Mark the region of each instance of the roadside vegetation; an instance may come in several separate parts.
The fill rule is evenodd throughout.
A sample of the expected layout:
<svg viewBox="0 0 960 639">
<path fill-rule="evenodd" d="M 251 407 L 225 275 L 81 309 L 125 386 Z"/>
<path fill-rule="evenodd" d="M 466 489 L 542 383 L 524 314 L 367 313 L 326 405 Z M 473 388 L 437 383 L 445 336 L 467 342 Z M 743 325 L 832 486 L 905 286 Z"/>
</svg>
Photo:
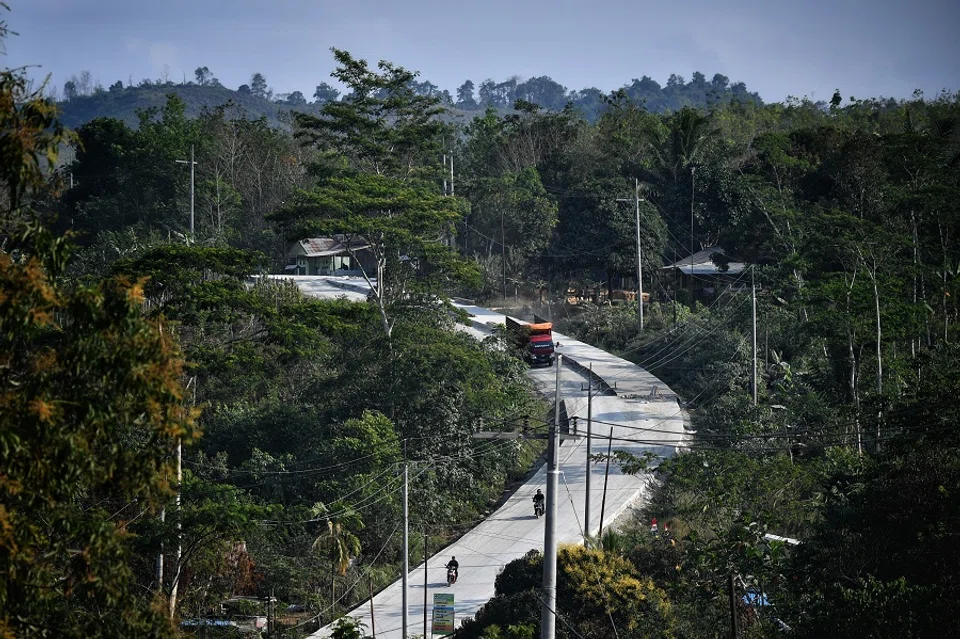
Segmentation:
<svg viewBox="0 0 960 639">
<path fill-rule="evenodd" d="M 697 433 L 688 449 L 657 466 L 654 494 L 634 518 L 592 545 L 561 550 L 558 637 L 729 637 L 731 583 L 741 637 L 779 636 L 787 625 L 796 636 L 951 636 L 960 586 L 960 481 L 958 309 L 960 250 L 960 96 L 952 94 L 906 100 L 794 100 L 768 105 L 732 93 L 699 108 L 672 103 L 662 114 L 626 90 L 603 96 L 594 113 L 514 96 L 509 113 L 493 108 L 463 124 L 445 115 L 444 96 L 423 89 L 415 74 L 391 63 L 375 65 L 334 50 L 335 75 L 351 94 L 322 100 L 281 129 L 225 104 L 191 117 L 177 95 L 139 114 L 138 127 L 105 116 L 88 120 L 72 132 L 59 126 L 55 107 L 16 70 L 0 75 L 2 217 L 0 260 L 0 636 L 173 636 L 230 605 L 236 619 L 270 613 L 275 636 L 297 637 L 331 621 L 398 576 L 400 485 L 404 463 L 411 473 L 411 523 L 435 549 L 480 518 L 540 456 L 536 447 L 471 438 L 474 431 L 545 416 L 520 363 L 493 338 L 480 342 L 454 328 L 462 319 L 444 300 L 453 295 L 549 313 L 559 329 L 645 366 L 681 396 Z M 377 264 L 367 302 L 307 299 L 292 283 L 260 276 L 282 270 L 291 241 L 330 234 L 359 234 L 369 243 Z M 463 631 L 464 637 L 535 637 L 541 559 L 534 553 L 505 567 L 495 597 Z M 712 245 L 751 267 L 716 282 L 676 283 L 666 265 Z M 639 195 L 645 290 L 651 297 L 640 334 L 634 304 L 616 299 L 636 286 L 635 200 Z M 757 287 L 758 396 L 753 402 L 750 286 Z M 189 233 L 189 156 L 196 156 L 195 233 Z M 449 183 L 449 155 L 456 157 L 455 189 Z"/>
</svg>

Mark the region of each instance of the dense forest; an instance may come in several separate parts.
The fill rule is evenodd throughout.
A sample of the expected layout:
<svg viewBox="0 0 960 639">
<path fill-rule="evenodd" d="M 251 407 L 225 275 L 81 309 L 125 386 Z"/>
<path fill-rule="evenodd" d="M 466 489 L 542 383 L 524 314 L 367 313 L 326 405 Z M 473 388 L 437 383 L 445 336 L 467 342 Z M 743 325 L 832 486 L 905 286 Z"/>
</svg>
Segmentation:
<svg viewBox="0 0 960 639">
<path fill-rule="evenodd" d="M 252 119 L 266 118 L 272 126 L 289 127 L 293 111 L 317 115 L 325 103 L 345 98 L 338 89 L 327 82 L 320 82 L 309 96 L 301 91 L 279 93 L 270 88 L 264 73 L 252 73 L 250 81 L 233 90 L 223 86 L 206 65 L 196 69 L 193 77 L 174 81 L 167 72 L 162 78 L 123 81 L 119 80 L 105 88 L 88 70 L 69 77 L 62 88 L 49 86 L 48 96 L 60 105 L 62 122 L 73 129 L 98 117 L 113 117 L 135 127 L 138 122 L 137 110 L 162 106 L 168 94 L 175 93 L 184 101 L 188 115 L 195 118 L 205 109 L 215 108 L 230 102 L 240 107 Z M 518 99 L 549 109 L 561 110 L 570 105 L 589 121 L 594 122 L 603 108 L 606 94 L 598 88 L 569 89 L 547 76 L 540 76 L 523 80 L 515 76 L 499 83 L 489 79 L 477 84 L 468 79 L 452 94 L 429 81 L 411 78 L 410 87 L 418 95 L 437 98 L 448 110 L 446 118 L 469 118 L 490 108 L 503 112 L 510 111 Z M 624 85 L 621 90 L 633 100 L 643 104 L 648 110 L 659 113 L 684 107 L 704 108 L 718 102 L 743 101 L 763 102 L 758 94 L 749 91 L 743 82 L 731 83 L 728 77 L 716 73 L 709 81 L 701 72 L 695 72 L 689 81 L 672 73 L 664 86 L 645 75 Z"/>
<path fill-rule="evenodd" d="M 335 618 L 398 576 L 400 485 L 405 464 L 411 476 L 411 519 L 435 549 L 484 516 L 512 481 L 524 475 L 542 451 L 532 445 L 471 439 L 479 425 L 542 424 L 545 413 L 519 363 L 495 337 L 481 344 L 452 328 L 463 319 L 444 300 L 458 294 L 491 304 L 550 305 L 565 331 L 649 368 L 679 393 L 691 415 L 695 441 L 674 458 L 656 461 L 654 493 L 636 516 L 586 547 L 561 549 L 558 637 L 729 637 L 732 591 L 740 637 L 796 636 L 953 636 L 960 585 L 960 353 L 957 348 L 960 257 L 960 93 L 905 100 L 797 100 L 765 105 L 747 95 L 688 106 L 624 90 L 598 96 L 593 116 L 564 99 L 540 105 L 541 93 L 480 87 L 480 102 L 498 99 L 466 124 L 445 119 L 445 97 L 419 87 L 414 73 L 386 61 L 375 66 L 336 50 L 334 76 L 350 90 L 275 127 L 228 103 L 191 116 L 178 94 L 139 112 L 137 126 L 104 116 L 67 130 L 53 103 L 18 70 L 1 73 L 3 222 L 0 259 L 0 636 L 176 636 L 185 621 L 228 608 L 236 617 L 263 612 L 261 601 L 276 598 L 273 636 L 298 637 Z M 309 235 L 361 233 L 378 259 L 375 286 L 366 303 L 306 299 L 292 283 L 252 276 L 281 270 L 289 243 Z M 460 633 L 467 637 L 532 638 L 539 624 L 537 585 L 543 559 L 534 552 L 503 570 L 494 599 Z M 739 280 L 709 296 L 670 285 L 661 267 L 711 245 L 750 266 Z M 640 195 L 647 323 L 641 335 L 634 306 L 611 304 L 600 292 L 635 285 L 634 199 Z M 751 395 L 751 282 L 756 282 L 761 340 L 758 399 Z M 570 288 L 595 290 L 595 301 L 570 307 L 563 302 Z M 195 230 L 189 225 L 191 148 L 196 157 Z M 626 471 L 642 473 L 652 460 L 616 458 Z M 56 155 L 65 147 L 76 151 L 65 166 Z M 456 158 L 453 185 L 444 156 Z M 649 531 L 653 516 L 670 528 Z"/>
</svg>

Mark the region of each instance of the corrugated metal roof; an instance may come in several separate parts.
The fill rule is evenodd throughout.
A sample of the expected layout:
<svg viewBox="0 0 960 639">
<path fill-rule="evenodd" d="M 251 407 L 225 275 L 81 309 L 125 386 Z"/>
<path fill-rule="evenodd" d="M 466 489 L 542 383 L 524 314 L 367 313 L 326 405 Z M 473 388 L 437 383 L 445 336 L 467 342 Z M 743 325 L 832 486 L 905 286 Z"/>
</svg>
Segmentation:
<svg viewBox="0 0 960 639">
<path fill-rule="evenodd" d="M 305 257 L 316 257 L 329 256 L 347 253 L 348 249 L 359 250 L 370 247 L 362 238 L 351 238 L 349 242 L 345 241 L 345 236 L 341 235 L 335 235 L 331 237 L 308 238 L 300 240 L 299 243 L 303 250 Z"/>
<path fill-rule="evenodd" d="M 708 247 L 676 262 L 676 263 L 663 267 L 664 270 L 676 269 L 687 275 L 719 275 L 728 274 L 735 275 L 740 273 L 748 266 L 741 262 L 728 261 L 727 270 L 721 271 L 713 260 L 713 256 L 717 254 L 725 255 L 724 249 L 720 247 Z"/>
</svg>

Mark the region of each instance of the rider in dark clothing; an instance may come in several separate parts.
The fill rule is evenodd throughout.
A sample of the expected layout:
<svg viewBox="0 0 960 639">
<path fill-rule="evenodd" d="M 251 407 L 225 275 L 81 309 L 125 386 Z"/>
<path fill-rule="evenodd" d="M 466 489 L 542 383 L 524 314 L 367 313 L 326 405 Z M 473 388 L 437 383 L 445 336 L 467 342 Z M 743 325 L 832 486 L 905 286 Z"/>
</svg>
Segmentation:
<svg viewBox="0 0 960 639">
<path fill-rule="evenodd" d="M 536 509 L 538 506 L 543 509 L 545 497 L 542 493 L 541 489 L 537 489 L 536 493 L 533 497 L 533 501 Z"/>
<path fill-rule="evenodd" d="M 458 579 L 458 574 L 459 564 L 454 555 L 446 566 L 448 569 L 452 569 L 454 572 L 454 580 Z"/>
</svg>

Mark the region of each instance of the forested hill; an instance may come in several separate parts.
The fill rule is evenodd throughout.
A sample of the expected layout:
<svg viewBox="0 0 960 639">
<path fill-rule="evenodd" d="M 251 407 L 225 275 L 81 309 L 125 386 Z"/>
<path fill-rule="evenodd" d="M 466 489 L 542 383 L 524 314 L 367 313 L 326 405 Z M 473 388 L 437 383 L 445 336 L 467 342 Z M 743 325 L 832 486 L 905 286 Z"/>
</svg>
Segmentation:
<svg viewBox="0 0 960 639">
<path fill-rule="evenodd" d="M 276 95 L 269 89 L 262 74 L 254 74 L 250 84 L 242 85 L 235 90 L 223 86 L 203 67 L 198 69 L 196 81 L 175 82 L 143 80 L 137 85 L 125 85 L 119 81 L 107 88 L 91 82 L 89 71 L 72 77 L 64 85 L 59 103 L 63 123 L 73 129 L 98 117 L 113 117 L 135 127 L 138 123 L 137 110 L 164 106 L 167 94 L 176 93 L 185 102 L 187 117 L 196 117 L 206 108 L 213 108 L 231 102 L 239 106 L 252 120 L 264 117 L 274 126 L 282 124 L 291 110 L 318 113 L 323 103 L 341 97 L 336 89 L 325 83 L 318 85 L 310 102 L 301 91 Z M 476 85 L 468 79 L 456 91 L 455 96 L 428 81 L 413 83 L 418 94 L 439 96 L 453 113 L 469 117 L 490 107 L 509 111 L 518 98 L 549 109 L 561 110 L 569 103 L 581 111 L 588 121 L 596 121 L 608 94 L 596 88 L 570 90 L 545 75 L 522 81 L 516 76 L 500 83 L 488 80 Z M 673 73 L 663 86 L 645 74 L 619 89 L 654 113 L 678 110 L 685 106 L 704 107 L 717 102 L 727 102 L 733 99 L 763 103 L 759 95 L 749 91 L 743 82 L 731 83 L 726 76 L 715 74 L 711 80 L 697 71 L 689 81 Z"/>
</svg>

